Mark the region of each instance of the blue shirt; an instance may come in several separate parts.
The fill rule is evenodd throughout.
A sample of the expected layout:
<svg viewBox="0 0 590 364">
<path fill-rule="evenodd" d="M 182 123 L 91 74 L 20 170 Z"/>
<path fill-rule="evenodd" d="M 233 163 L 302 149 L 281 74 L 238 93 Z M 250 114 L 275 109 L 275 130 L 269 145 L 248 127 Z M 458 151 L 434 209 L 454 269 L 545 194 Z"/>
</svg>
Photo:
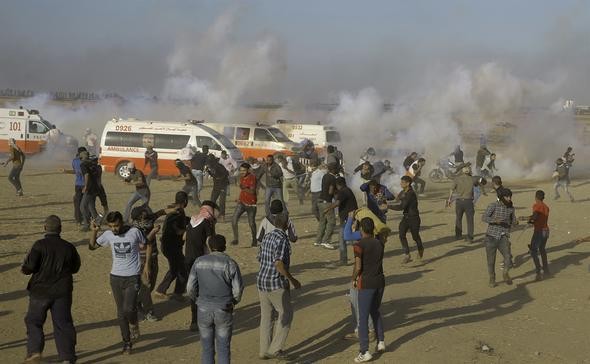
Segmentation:
<svg viewBox="0 0 590 364">
<path fill-rule="evenodd" d="M 344 227 L 343 235 L 343 239 L 346 241 L 357 241 L 361 239 L 362 237 L 360 231 L 352 231 L 352 224 L 354 219 L 350 217 L 347 217 L 346 223 Z"/>
<path fill-rule="evenodd" d="M 74 172 L 76 176 L 75 182 L 75 186 L 84 186 L 85 184 L 84 176 L 81 170 L 81 160 L 77 157 L 73 159 L 72 163 L 72 167 Z"/>
<path fill-rule="evenodd" d="M 383 204 L 386 204 L 388 200 L 394 200 L 395 196 L 384 186 L 380 184 L 376 194 L 371 194 L 369 187 L 369 182 L 360 185 L 360 190 L 366 193 L 367 199 L 367 206 L 382 222 L 386 222 L 386 210 L 381 210 L 379 206 Z"/>
</svg>

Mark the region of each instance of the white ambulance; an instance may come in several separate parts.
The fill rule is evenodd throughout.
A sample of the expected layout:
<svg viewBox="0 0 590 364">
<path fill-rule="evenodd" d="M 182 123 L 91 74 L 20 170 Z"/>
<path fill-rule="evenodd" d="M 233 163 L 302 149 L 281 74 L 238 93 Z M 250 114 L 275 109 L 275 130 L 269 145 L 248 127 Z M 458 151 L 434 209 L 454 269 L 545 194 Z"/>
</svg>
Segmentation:
<svg viewBox="0 0 590 364">
<path fill-rule="evenodd" d="M 308 124 L 286 120 L 277 120 L 275 127 L 283 131 L 287 136 L 287 137 L 295 142 L 300 142 L 306 139 L 312 141 L 318 150 L 319 149 L 324 150 L 329 145 L 333 145 L 338 146 L 341 141 L 340 135 L 335 127 L 322 125 L 318 122 L 317 124 Z"/>
<path fill-rule="evenodd" d="M 181 150 L 189 145 L 201 150 L 204 145 L 208 146 L 211 153 L 219 157 L 222 151 L 226 151 L 228 155 L 239 163 L 243 161 L 242 153 L 228 138 L 200 122 L 194 121 L 181 122 L 137 120 L 138 119 L 113 119 L 107 122 L 103 131 L 100 144 L 100 163 L 106 172 L 113 172 L 122 178 L 126 178 L 129 174 L 127 167 L 128 162 L 133 161 L 136 167 L 146 173 L 150 165 L 144 167 L 146 147 L 151 145 L 158 154 L 158 175 L 163 176 L 175 176 L 179 174 L 178 170 L 175 165 L 175 160 L 180 157 Z"/>
<path fill-rule="evenodd" d="M 44 150 L 46 146 L 49 132 L 56 129 L 54 125 L 42 118 L 37 110 L 27 110 L 22 108 L 16 109 L 8 109 L 4 108 L 0 109 L 0 153 L 4 153 L 8 152 L 8 142 L 11 137 L 16 140 L 18 146 L 27 154 L 33 154 L 38 153 Z"/>
</svg>

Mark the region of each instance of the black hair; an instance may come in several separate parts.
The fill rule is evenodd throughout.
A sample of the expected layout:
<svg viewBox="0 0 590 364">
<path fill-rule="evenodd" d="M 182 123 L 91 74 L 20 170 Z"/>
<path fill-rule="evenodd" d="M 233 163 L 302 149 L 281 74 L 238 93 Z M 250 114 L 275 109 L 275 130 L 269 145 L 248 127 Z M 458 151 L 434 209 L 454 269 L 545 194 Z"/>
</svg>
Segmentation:
<svg viewBox="0 0 590 364">
<path fill-rule="evenodd" d="M 82 146 L 83 147 L 78 147 L 77 152 L 77 153 L 86 152 L 87 152 L 87 149 L 86 148 Z"/>
<path fill-rule="evenodd" d="M 328 153 L 333 153 L 335 150 L 334 146 L 332 145 L 328 145 L 327 150 Z"/>
<path fill-rule="evenodd" d="M 375 226 L 373 221 L 370 217 L 365 217 L 361 219 L 360 224 L 361 230 L 366 234 L 373 235 Z"/>
<path fill-rule="evenodd" d="M 335 182 L 337 186 L 345 187 L 346 185 L 346 179 L 343 177 L 338 177 Z"/>
<path fill-rule="evenodd" d="M 46 232 L 56 233 L 60 233 L 61 231 L 61 219 L 56 215 L 51 215 L 46 218 L 44 223 L 45 227 Z"/>
<path fill-rule="evenodd" d="M 123 219 L 122 214 L 118 211 L 112 211 L 107 214 L 106 219 L 107 223 L 114 223 L 118 221 L 123 222 Z"/>
<path fill-rule="evenodd" d="M 369 187 L 375 186 L 379 186 L 379 183 L 375 180 L 373 179 L 369 181 L 368 184 Z"/>
<path fill-rule="evenodd" d="M 130 215 L 132 220 L 138 220 L 144 212 L 149 213 L 149 211 L 147 207 L 143 205 L 141 206 L 137 206 L 132 209 Z"/>
<path fill-rule="evenodd" d="M 426 161 L 425 158 L 420 158 L 419 157 L 418 162 L 425 162 Z"/>
<path fill-rule="evenodd" d="M 201 206 L 209 206 L 213 208 L 214 209 L 219 210 L 219 206 L 213 201 L 209 200 L 204 200 L 206 201 L 203 201 Z"/>
<path fill-rule="evenodd" d="M 337 173 L 338 171 L 338 165 L 335 163 L 332 163 L 328 164 L 328 171 L 331 173 Z"/>
<path fill-rule="evenodd" d="M 535 193 L 535 198 L 539 200 L 543 201 L 545 197 L 545 192 L 542 190 L 537 190 Z"/>
<path fill-rule="evenodd" d="M 245 162 L 241 164 L 240 167 L 241 168 L 247 169 L 248 171 L 251 167 L 252 166 L 248 163 Z"/>
<path fill-rule="evenodd" d="M 411 184 L 413 181 L 413 179 L 409 176 L 405 175 L 401 177 L 401 181 L 403 181 Z"/>
<path fill-rule="evenodd" d="M 493 176 L 492 178 L 492 182 L 497 185 L 501 186 L 502 184 L 502 180 L 500 176 Z"/>
<path fill-rule="evenodd" d="M 208 244 L 212 251 L 224 252 L 226 249 L 226 239 L 223 235 L 217 234 L 215 234 L 208 239 Z"/>
<path fill-rule="evenodd" d="M 271 214 L 279 214 L 283 212 L 284 208 L 282 200 L 276 199 L 272 201 L 271 200 L 270 209 Z"/>
<path fill-rule="evenodd" d="M 288 214 L 280 213 L 281 214 L 277 214 L 274 219 L 274 223 L 273 223 L 275 227 L 280 229 L 285 230 L 288 226 L 289 218 Z"/>
<path fill-rule="evenodd" d="M 184 191 L 177 191 L 175 195 L 175 204 L 179 204 L 188 202 L 188 194 Z"/>
</svg>

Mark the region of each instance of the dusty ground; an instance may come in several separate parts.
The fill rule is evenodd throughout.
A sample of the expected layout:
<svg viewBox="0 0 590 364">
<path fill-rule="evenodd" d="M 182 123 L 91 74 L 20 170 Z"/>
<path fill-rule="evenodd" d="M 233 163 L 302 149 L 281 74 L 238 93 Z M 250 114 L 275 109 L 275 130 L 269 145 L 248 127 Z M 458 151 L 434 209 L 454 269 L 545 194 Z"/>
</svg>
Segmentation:
<svg viewBox="0 0 590 364">
<path fill-rule="evenodd" d="M 480 214 L 492 197 L 485 197 L 478 203 L 476 221 L 477 244 L 469 244 L 453 239 L 453 212 L 442 207 L 448 184 L 429 185 L 429 194 L 420 201 L 426 256 L 424 263 L 400 267 L 400 243 L 395 236 L 388 242 L 384 264 L 387 281 L 382 312 L 385 322 L 387 350 L 377 361 L 390 363 L 590 363 L 590 340 L 587 334 L 590 323 L 590 310 L 586 285 L 590 247 L 577 239 L 588 235 L 588 213 L 590 185 L 578 180 L 573 183 L 573 191 L 580 202 L 548 201 L 551 208 L 549 255 L 554 278 L 538 283 L 534 282 L 533 263 L 526 254 L 531 229 L 513 233 L 513 254 L 522 262 L 512 273 L 516 284 L 488 288 L 484 251 L 480 242 L 485 226 L 480 222 Z M 89 251 L 86 246 L 88 235 L 78 232 L 72 221 L 73 176 L 28 167 L 23 176 L 25 196 L 18 198 L 6 180 L 7 170 L 0 171 L 0 267 L 2 283 L 0 287 L 0 363 L 20 362 L 25 356 L 25 329 L 23 321 L 28 301 L 25 289 L 28 278 L 20 273 L 19 266 L 31 244 L 42 235 L 42 220 L 48 214 L 58 214 L 65 220 L 63 237 L 76 245 L 82 258 L 82 269 L 75 277 L 73 313 L 78 333 L 77 349 L 81 363 L 127 363 L 145 361 L 154 363 L 198 361 L 200 348 L 198 335 L 187 330 L 190 313 L 188 306 L 171 301 L 156 301 L 156 312 L 164 319 L 158 322 L 141 324 L 142 336 L 131 357 L 121 357 L 119 329 L 115 321 L 115 307 L 108 282 L 111 259 L 109 250 Z M 309 213 L 309 200 L 303 207 L 293 202 L 291 207 L 301 239 L 293 246 L 292 271 L 304 286 L 293 294 L 295 317 L 287 344 L 288 350 L 298 358 L 296 362 L 317 362 L 336 363 L 351 362 L 358 351 L 358 343 L 341 339 L 351 329 L 347 296 L 351 267 L 336 267 L 337 252 L 311 246 L 316 225 Z M 246 287 L 243 300 L 236 310 L 232 354 L 235 363 L 257 363 L 259 310 L 255 279 L 257 268 L 254 248 L 230 247 L 227 252 L 238 261 L 245 277 Z M 514 199 L 520 215 L 529 214 L 535 188 L 550 190 L 549 183 L 506 183 L 516 192 Z M 181 182 L 154 181 L 151 206 L 158 208 L 170 203 Z M 112 209 L 122 209 L 132 189 L 108 174 L 105 178 Z M 47 340 L 45 358 L 56 359 L 56 354 L 50 321 L 46 325 Z M 220 233 L 229 234 L 232 226 L 227 223 L 219 225 Z M 390 212 L 390 226 L 396 227 L 400 216 Z M 478 348 L 485 343 L 494 350 L 483 354 Z M 239 228 L 243 235 L 248 230 L 244 217 Z M 164 259 L 160 259 L 160 278 L 167 265 Z M 230 216 L 235 203 L 229 203 Z"/>
</svg>

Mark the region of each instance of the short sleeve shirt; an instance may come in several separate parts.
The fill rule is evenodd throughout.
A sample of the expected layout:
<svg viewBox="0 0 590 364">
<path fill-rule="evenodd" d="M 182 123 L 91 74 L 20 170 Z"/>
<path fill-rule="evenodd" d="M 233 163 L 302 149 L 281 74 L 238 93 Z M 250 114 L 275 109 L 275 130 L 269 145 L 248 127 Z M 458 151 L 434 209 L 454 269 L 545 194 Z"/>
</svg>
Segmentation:
<svg viewBox="0 0 590 364">
<path fill-rule="evenodd" d="M 330 187 L 331 186 L 332 186 L 332 190 L 335 191 L 335 187 L 336 177 L 330 173 L 326 173 L 322 178 L 322 188 L 320 196 L 320 199 L 324 201 L 331 202 L 332 202 L 333 197 L 334 195 L 329 193 Z"/>
<path fill-rule="evenodd" d="M 260 267 L 257 279 L 257 288 L 261 291 L 273 291 L 279 289 L 284 289 L 288 288 L 288 282 L 287 278 L 281 275 L 276 268 L 275 261 L 282 261 L 286 269 L 289 269 L 291 249 L 289 241 L 285 232 L 277 228 L 264 236 L 260 249 L 258 259 L 260 263 Z"/>
<path fill-rule="evenodd" d="M 239 201 L 245 205 L 256 205 L 257 201 L 257 197 L 256 193 L 251 193 L 241 189 L 239 197 Z M 256 184 L 257 184 L 255 175 L 251 173 L 240 179 L 240 186 L 244 188 L 251 189 L 256 191 Z"/>
<path fill-rule="evenodd" d="M 146 242 L 144 237 L 140 230 L 134 227 L 132 227 L 123 234 L 116 235 L 110 230 L 105 231 L 102 235 L 97 238 L 97 244 L 101 246 L 111 246 L 112 258 L 113 259 L 111 273 L 113 275 L 125 277 L 139 275 L 141 270 L 140 255 L 140 245 L 144 246 Z"/>
<path fill-rule="evenodd" d="M 357 283 L 357 288 L 362 289 L 379 289 L 385 287 L 385 281 L 382 264 L 384 252 L 384 245 L 378 240 L 374 238 L 363 238 L 354 245 L 354 256 L 360 258 L 362 263 L 361 268 L 361 274 Z"/>
<path fill-rule="evenodd" d="M 534 230 L 537 231 L 544 230 L 548 230 L 548 225 L 549 207 L 543 202 L 538 202 L 533 205 L 533 213 L 537 213 L 537 218 L 534 222 Z"/>
<path fill-rule="evenodd" d="M 98 167 L 89 161 L 83 161 L 80 167 L 82 175 L 85 176 L 87 173 L 89 176 L 87 187 L 87 194 L 97 194 L 99 189 L 97 177 L 97 171 L 96 168 Z"/>
<path fill-rule="evenodd" d="M 347 218 L 348 213 L 358 209 L 358 205 L 354 194 L 350 188 L 344 187 L 337 192 L 337 199 L 339 203 L 338 211 L 340 219 L 343 221 Z"/>
</svg>

